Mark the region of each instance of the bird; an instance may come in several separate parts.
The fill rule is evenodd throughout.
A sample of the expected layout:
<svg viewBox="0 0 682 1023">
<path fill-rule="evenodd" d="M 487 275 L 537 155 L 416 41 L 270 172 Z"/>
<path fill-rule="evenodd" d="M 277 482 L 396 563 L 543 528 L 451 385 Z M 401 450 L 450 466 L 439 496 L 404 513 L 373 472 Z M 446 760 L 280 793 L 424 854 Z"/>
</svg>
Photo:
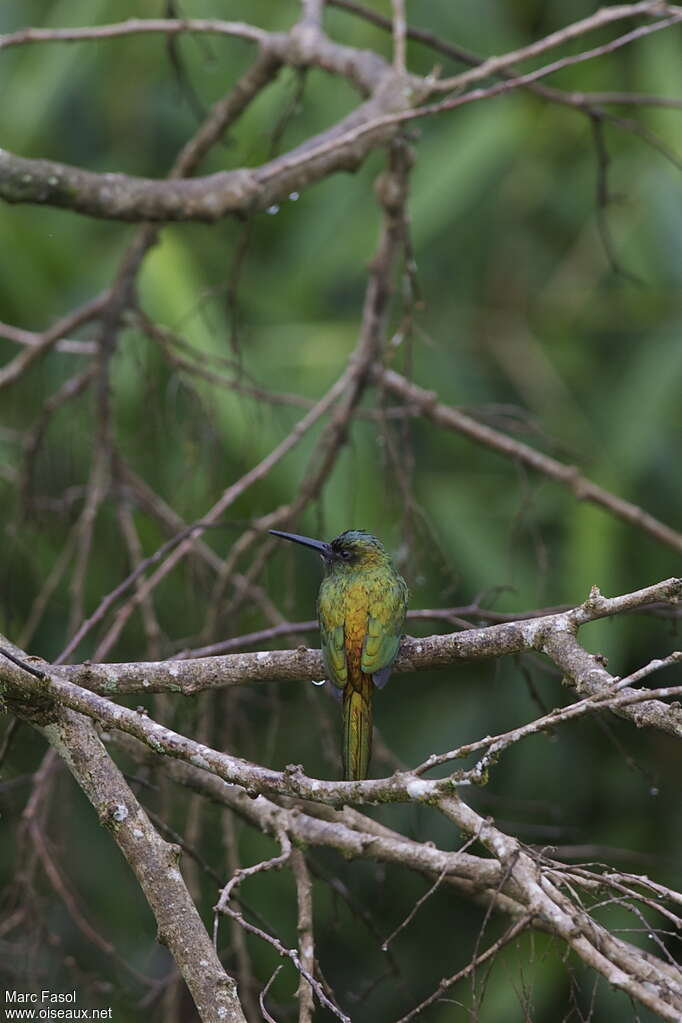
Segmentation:
<svg viewBox="0 0 682 1023">
<path fill-rule="evenodd" d="M 383 688 L 388 682 L 399 647 L 408 603 L 408 588 L 379 539 L 362 529 L 349 529 L 327 542 L 296 534 L 270 529 L 272 535 L 310 548 L 321 556 L 325 568 L 317 602 L 322 652 L 328 680 L 343 705 L 342 755 L 344 780 L 362 780 L 367 778 L 372 746 L 372 687 Z"/>
</svg>

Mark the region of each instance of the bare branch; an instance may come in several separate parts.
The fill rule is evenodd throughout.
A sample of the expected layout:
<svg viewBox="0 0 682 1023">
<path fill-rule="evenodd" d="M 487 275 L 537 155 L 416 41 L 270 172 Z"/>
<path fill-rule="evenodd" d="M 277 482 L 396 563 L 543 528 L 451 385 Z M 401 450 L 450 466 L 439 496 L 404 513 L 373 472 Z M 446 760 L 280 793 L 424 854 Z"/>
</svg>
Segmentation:
<svg viewBox="0 0 682 1023">
<path fill-rule="evenodd" d="M 608 24 L 633 17 L 645 16 L 659 18 L 674 8 L 662 3 L 645 1 L 638 3 L 605 6 L 588 16 L 544 37 L 535 43 L 499 57 L 491 57 L 475 68 L 448 79 L 442 79 L 434 87 L 434 91 L 448 91 L 461 88 L 501 72 L 519 63 L 537 56 Z M 627 34 L 584 53 L 563 58 L 527 76 L 520 76 L 532 81 L 531 75 L 545 76 L 572 64 L 608 53 L 636 39 L 674 23 L 680 19 L 680 13 L 673 13 L 672 17 L 636 28 Z"/>
<path fill-rule="evenodd" d="M 297 33 L 268 39 L 271 50 L 282 61 L 311 63 L 348 75 L 372 93 L 371 98 L 338 124 L 287 154 L 252 171 L 244 169 L 222 172 L 190 181 L 160 182 L 118 174 L 101 175 L 45 160 L 27 160 L 0 149 L 0 196 L 9 202 L 38 202 L 64 207 L 93 216 L 125 220 L 163 221 L 176 220 L 215 220 L 234 212 L 264 209 L 294 191 L 299 191 L 333 172 L 357 167 L 372 149 L 389 141 L 403 123 L 419 117 L 431 116 L 523 87 L 567 66 L 608 53 L 658 29 L 669 27 L 682 19 L 682 13 L 674 13 L 669 18 L 646 25 L 593 50 L 558 60 L 540 69 L 430 105 L 414 106 L 425 93 L 462 88 L 473 80 L 493 72 L 520 59 L 518 50 L 449 80 L 411 78 L 408 89 L 378 57 L 334 44 L 317 32 L 318 47 L 301 46 Z M 606 21 L 641 14 L 660 15 L 660 3 L 644 3 L 604 8 Z M 586 31 L 582 21 L 559 32 L 562 40 Z"/>
<path fill-rule="evenodd" d="M 670 974 L 667 964 L 651 956 L 645 958 L 639 949 L 620 943 L 578 905 L 562 893 L 554 883 L 538 869 L 538 865 L 517 840 L 505 834 L 491 822 L 484 819 L 457 797 L 442 799 L 439 805 L 443 813 L 467 833 L 475 836 L 507 867 L 512 893 L 526 905 L 529 913 L 561 938 L 583 961 L 605 977 L 613 987 L 626 992 L 666 1020 L 674 1023 L 682 1010 L 682 982 Z"/>
<path fill-rule="evenodd" d="M 313 975 L 315 959 L 313 928 L 312 884 L 305 857 L 302 851 L 296 847 L 291 847 L 290 862 L 296 885 L 298 913 L 298 922 L 297 926 L 299 945 L 299 956 L 302 966 L 308 974 Z M 297 993 L 299 1004 L 299 1023 L 312 1023 L 314 1007 L 312 988 L 302 973 Z"/>
<path fill-rule="evenodd" d="M 68 679 L 95 692 L 114 694 L 143 691 L 156 692 L 167 691 L 191 694 L 205 689 L 257 682 L 309 681 L 323 679 L 324 670 L 320 652 L 301 647 L 296 650 L 264 651 L 174 661 L 71 665 L 51 669 L 56 677 Z M 594 596 L 572 610 L 520 620 L 505 621 L 495 625 L 416 639 L 405 636 L 394 669 L 397 673 L 422 669 L 446 667 L 463 660 L 492 658 L 540 648 L 553 633 L 559 636 L 559 645 L 581 625 L 646 606 L 657 601 L 676 603 L 682 590 L 682 580 L 674 578 L 612 599 Z M 44 667 L 45 662 L 35 658 L 34 663 Z"/>
<path fill-rule="evenodd" d="M 232 1023 L 245 1023 L 234 983 L 224 971 L 178 870 L 178 849 L 160 838 L 117 768 L 110 759 L 90 722 L 62 708 L 52 722 L 42 727 L 46 737 L 66 762 L 75 778 L 93 805 L 102 824 L 107 827 L 135 873 L 157 921 L 160 938 L 168 947 L 191 992 L 203 1021 L 223 1019 Z"/>
<path fill-rule="evenodd" d="M 238 22 L 229 22 L 212 19 L 142 19 L 132 18 L 122 22 L 97 26 L 90 26 L 79 28 L 64 28 L 48 29 L 28 28 L 0 36 L 0 50 L 18 46 L 41 43 L 70 42 L 79 42 L 118 38 L 127 36 L 152 33 L 170 36 L 187 33 L 216 34 L 240 38 L 261 44 L 267 41 L 270 34 L 250 24 Z"/>
<path fill-rule="evenodd" d="M 407 27 L 406 23 L 405 0 L 392 0 L 393 14 L 393 45 L 394 49 L 393 60 L 393 65 L 396 71 L 400 74 L 404 74 L 406 70 L 406 33 Z"/>
<path fill-rule="evenodd" d="M 65 336 L 81 326 L 94 320 L 102 311 L 109 300 L 109 293 L 104 293 L 59 320 L 40 335 L 34 335 L 34 342 L 28 345 L 0 370 L 0 389 L 15 381 L 35 362 L 41 358 Z M 3 151 L 0 151 L 0 165 L 3 157 Z"/>
<path fill-rule="evenodd" d="M 495 957 L 500 950 L 528 928 L 532 918 L 528 916 L 523 916 L 509 927 L 501 937 L 494 942 L 483 952 L 476 955 L 466 966 L 450 977 L 442 980 L 434 992 L 397 1021 L 395 1023 L 407 1023 L 418 1015 L 426 1008 L 442 997 L 444 993 L 452 987 L 459 981 L 469 976 L 483 963 Z"/>
<path fill-rule="evenodd" d="M 475 420 L 457 409 L 439 403 L 436 394 L 412 383 L 394 371 L 389 369 L 378 372 L 377 377 L 386 389 L 403 398 L 415 412 L 424 415 L 435 423 L 462 434 L 567 486 L 578 500 L 588 501 L 603 507 L 620 519 L 645 531 L 662 543 L 682 554 L 682 534 L 656 519 L 641 508 L 612 494 L 583 476 L 575 466 L 567 465 Z"/>
<path fill-rule="evenodd" d="M 112 728 L 119 728 L 143 741 L 153 750 L 211 770 L 226 781 L 238 783 L 255 792 L 274 792 L 338 805 L 352 801 L 369 802 L 417 799 L 427 801 L 454 790 L 460 784 L 470 784 L 477 771 L 428 782 L 411 772 L 399 772 L 387 779 L 358 782 L 323 782 L 306 777 L 299 766 L 291 766 L 283 772 L 274 771 L 216 751 L 203 744 L 195 742 L 135 711 L 113 704 L 108 700 L 67 680 L 64 675 L 70 668 L 36 668 L 8 643 L 3 649 L 7 664 L 0 663 L 3 678 L 15 698 L 24 701 L 29 694 L 41 703 L 55 700 Z M 617 606 L 632 606 L 633 600 L 650 600 L 654 587 L 610 601 L 592 594 L 590 600 L 572 612 L 508 626 L 493 626 L 481 633 L 517 628 L 530 647 L 540 646 L 565 670 L 578 689 L 585 688 L 592 692 L 607 692 L 614 709 L 641 724 L 653 725 L 678 737 L 682 736 L 682 707 L 670 707 L 655 698 L 673 695 L 678 691 L 670 686 L 653 693 L 625 688 L 612 697 L 615 680 L 574 640 L 574 630 L 578 625 L 614 612 Z M 680 594 L 681 580 L 672 580 L 658 586 L 657 596 L 665 584 L 670 593 Z M 164 667 L 179 673 L 192 663 L 175 661 Z M 250 657 L 258 663 L 259 655 L 231 655 L 231 658 Z"/>
<path fill-rule="evenodd" d="M 214 927 L 213 942 L 216 949 L 218 945 L 218 928 L 219 916 L 229 912 L 229 904 L 233 891 L 241 884 L 244 879 L 266 871 L 281 869 L 288 862 L 291 852 L 291 843 L 285 829 L 280 829 L 277 836 L 281 849 L 280 854 L 251 866 L 238 869 L 222 889 L 217 903 L 214 907 Z"/>
<path fill-rule="evenodd" d="M 662 687 L 652 691 L 632 690 L 628 685 L 655 671 L 682 662 L 682 652 L 677 651 L 668 657 L 654 661 L 622 680 L 612 679 L 608 689 L 601 686 L 591 695 L 578 702 L 562 708 L 557 708 L 527 724 L 493 737 L 489 736 L 445 754 L 432 755 L 414 771 L 418 774 L 455 759 L 460 759 L 482 750 L 488 751 L 477 764 L 473 772 L 481 778 L 505 749 L 529 735 L 544 731 L 549 731 L 557 725 L 593 712 L 606 709 L 617 712 L 622 708 L 653 699 L 665 699 L 682 695 L 682 685 Z M 638 725 L 653 723 L 645 717 L 638 720 L 635 711 L 634 719 Z"/>
<path fill-rule="evenodd" d="M 187 536 L 182 538 L 179 544 L 173 543 L 171 552 L 157 569 L 139 588 L 133 597 L 118 611 L 112 627 L 99 645 L 97 656 L 102 656 L 112 647 L 137 604 L 142 601 L 192 548 L 206 526 L 215 523 L 236 500 L 253 484 L 267 475 L 276 464 L 293 448 L 344 393 L 352 376 L 352 368 L 347 368 L 330 389 L 294 427 L 291 431 L 272 451 L 236 482 L 226 489 L 222 496 L 202 518 L 202 522 L 190 528 Z"/>
<path fill-rule="evenodd" d="M 346 806 L 341 811 L 322 804 L 285 801 L 285 807 L 263 796 L 253 800 L 242 787 L 228 784 L 210 772 L 183 761 L 170 759 L 163 762 L 164 770 L 174 782 L 186 786 L 220 805 L 229 807 L 259 830 L 275 839 L 284 822 L 290 839 L 298 845 L 335 849 L 348 859 L 367 857 L 384 863 L 401 864 L 415 871 L 436 877 L 443 873 L 446 879 L 470 882 L 474 890 L 494 888 L 499 884 L 501 873 L 499 863 L 491 858 L 472 855 L 466 852 L 467 845 L 455 852 L 445 851 L 407 837 Z M 141 763 L 158 764 L 158 756 L 144 744 L 121 732 L 113 732 L 112 741 Z"/>
<path fill-rule="evenodd" d="M 301 22 L 307 22 L 315 27 L 319 28 L 321 25 L 325 0 L 301 0 L 302 8 Z"/>
<path fill-rule="evenodd" d="M 23 346 L 33 347 L 41 345 L 43 338 L 41 334 L 4 323 L 0 323 L 0 336 Z M 56 342 L 54 346 L 55 350 L 61 353 L 67 353 L 77 355 L 92 355 L 96 353 L 96 346 L 94 342 L 64 338 Z"/>
<path fill-rule="evenodd" d="M 344 1023 L 352 1023 L 349 1017 L 338 1008 L 327 996 L 323 988 L 307 970 L 303 965 L 296 949 L 287 949 L 279 939 L 269 934 L 246 920 L 241 913 L 227 905 L 224 911 L 241 925 L 244 929 L 265 941 L 276 949 L 280 956 L 288 958 L 315 992 L 321 1004 L 328 1008 L 330 1012 Z M 262 997 L 260 1006 L 264 1008 Z M 268 984 L 262 995 L 267 991 Z"/>
</svg>

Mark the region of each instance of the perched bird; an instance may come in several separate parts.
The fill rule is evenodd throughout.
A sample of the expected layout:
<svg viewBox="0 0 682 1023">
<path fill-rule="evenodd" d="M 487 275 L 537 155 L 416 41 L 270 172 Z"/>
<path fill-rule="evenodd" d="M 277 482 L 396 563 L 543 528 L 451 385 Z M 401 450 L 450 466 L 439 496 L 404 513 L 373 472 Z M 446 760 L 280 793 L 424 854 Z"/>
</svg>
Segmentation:
<svg viewBox="0 0 682 1023">
<path fill-rule="evenodd" d="M 343 701 L 343 767 L 345 780 L 359 780 L 367 777 L 372 743 L 372 686 L 383 687 L 388 681 L 399 646 L 407 606 L 408 590 L 406 583 L 393 566 L 390 556 L 376 537 L 362 530 L 346 530 L 329 543 L 290 533 L 270 529 L 273 535 L 304 545 L 318 552 L 323 560 L 325 573 L 319 592 L 317 606 L 323 656 L 328 677 Z"/>
</svg>

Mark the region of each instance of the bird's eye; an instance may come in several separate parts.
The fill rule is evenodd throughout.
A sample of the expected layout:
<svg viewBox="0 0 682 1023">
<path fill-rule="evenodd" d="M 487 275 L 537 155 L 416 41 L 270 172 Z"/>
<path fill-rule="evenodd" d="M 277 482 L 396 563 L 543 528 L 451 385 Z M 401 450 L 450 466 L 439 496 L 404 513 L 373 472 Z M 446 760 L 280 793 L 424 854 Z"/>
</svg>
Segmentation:
<svg viewBox="0 0 682 1023">
<path fill-rule="evenodd" d="M 347 549 L 343 549 L 342 551 L 341 549 L 340 556 L 345 560 L 349 560 L 351 557 L 351 551 Z"/>
</svg>

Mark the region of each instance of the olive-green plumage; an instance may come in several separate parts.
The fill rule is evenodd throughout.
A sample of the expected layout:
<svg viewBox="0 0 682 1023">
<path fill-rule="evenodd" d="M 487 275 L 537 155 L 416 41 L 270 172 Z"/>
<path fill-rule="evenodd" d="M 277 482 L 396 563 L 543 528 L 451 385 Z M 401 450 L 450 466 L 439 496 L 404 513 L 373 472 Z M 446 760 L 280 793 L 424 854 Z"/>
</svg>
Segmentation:
<svg viewBox="0 0 682 1023">
<path fill-rule="evenodd" d="M 311 547 L 320 553 L 324 561 L 325 575 L 320 587 L 317 605 L 323 655 L 329 681 L 343 696 L 343 733 L 342 750 L 345 779 L 352 780 L 366 779 L 371 755 L 372 725 L 372 686 L 383 687 L 388 680 L 398 649 L 407 606 L 408 589 L 379 540 L 364 530 L 348 530 L 328 544 L 297 535 L 271 531 L 276 535 Z"/>
</svg>

